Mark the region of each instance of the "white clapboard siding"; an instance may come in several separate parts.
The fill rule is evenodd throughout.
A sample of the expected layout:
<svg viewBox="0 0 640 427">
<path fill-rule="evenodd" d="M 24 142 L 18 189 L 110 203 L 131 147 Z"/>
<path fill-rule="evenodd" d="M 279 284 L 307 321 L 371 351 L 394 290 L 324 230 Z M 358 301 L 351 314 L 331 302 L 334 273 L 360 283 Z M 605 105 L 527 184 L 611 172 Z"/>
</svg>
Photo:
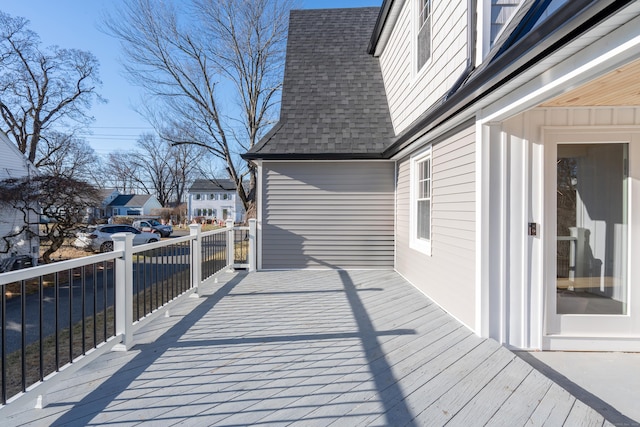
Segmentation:
<svg viewBox="0 0 640 427">
<path fill-rule="evenodd" d="M 11 178 L 21 178 L 33 172 L 33 168 L 22 153 L 18 150 L 14 143 L 9 140 L 1 131 L 0 134 L 0 180 Z M 38 245 L 38 240 L 28 238 L 25 233 L 11 239 L 13 245 L 9 249 L 4 241 L 0 241 L 0 260 L 12 255 L 31 255 L 34 250 L 33 245 Z M 21 229 L 24 225 L 23 213 L 7 207 L 0 207 L 0 237 L 10 235 Z M 29 219 L 31 223 L 36 222 L 38 217 L 31 213 Z M 32 226 L 32 231 L 37 232 L 36 226 Z"/>
<path fill-rule="evenodd" d="M 264 162 L 263 167 L 263 181 L 264 201 L 262 207 L 262 269 L 327 268 L 373 268 L 392 269 L 394 258 L 394 162 Z"/>
<path fill-rule="evenodd" d="M 433 146 L 432 198 L 432 254 L 429 256 L 410 248 L 410 161 L 408 157 L 398 163 L 396 258 L 396 269 L 413 284 L 451 313 L 469 326 L 473 326 L 475 313 L 475 234 L 476 230 L 475 215 L 475 136 L 473 127 Z"/>
<path fill-rule="evenodd" d="M 396 133 L 400 133 L 437 100 L 448 91 L 459 77 L 466 66 L 467 54 L 467 0 L 453 0 L 444 2 L 433 2 L 432 58 L 420 72 L 416 71 L 414 40 L 416 32 L 414 28 L 416 23 L 413 15 L 417 12 L 416 1 L 406 1 L 385 48 L 380 57 L 380 62 L 392 120 Z"/>
</svg>

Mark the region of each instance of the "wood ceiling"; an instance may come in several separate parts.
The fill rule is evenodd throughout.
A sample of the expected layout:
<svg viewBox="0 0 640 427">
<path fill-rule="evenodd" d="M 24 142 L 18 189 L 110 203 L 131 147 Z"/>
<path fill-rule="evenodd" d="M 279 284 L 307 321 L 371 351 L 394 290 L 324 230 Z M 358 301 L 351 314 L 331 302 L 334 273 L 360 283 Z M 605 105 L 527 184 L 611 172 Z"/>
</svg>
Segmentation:
<svg viewBox="0 0 640 427">
<path fill-rule="evenodd" d="M 578 88 L 568 92 L 542 104 L 543 107 L 616 106 L 633 106 L 640 105 L 640 60 L 626 65 L 611 72 Z"/>
</svg>

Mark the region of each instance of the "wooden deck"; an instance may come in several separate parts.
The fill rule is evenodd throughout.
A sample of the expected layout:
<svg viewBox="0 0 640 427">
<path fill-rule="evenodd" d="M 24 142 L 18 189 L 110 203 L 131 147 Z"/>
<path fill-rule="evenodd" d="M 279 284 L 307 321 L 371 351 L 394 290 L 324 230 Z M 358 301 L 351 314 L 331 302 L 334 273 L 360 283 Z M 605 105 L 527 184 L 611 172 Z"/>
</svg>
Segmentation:
<svg viewBox="0 0 640 427">
<path fill-rule="evenodd" d="M 413 425 L 540 425 L 597 426 L 613 424 L 495 341 L 478 338 L 393 272 L 367 271 L 289 271 L 227 274 L 218 283 L 203 287 L 204 298 L 184 298 L 169 309 L 170 317 L 159 316 L 141 327 L 135 348 L 128 352 L 108 352 L 76 372 L 73 377 L 57 383 L 46 396 L 46 408 L 24 410 L 10 404 L 0 410 L 2 425 L 135 425 L 142 422 L 157 425 L 302 425 L 306 426 Z"/>
</svg>

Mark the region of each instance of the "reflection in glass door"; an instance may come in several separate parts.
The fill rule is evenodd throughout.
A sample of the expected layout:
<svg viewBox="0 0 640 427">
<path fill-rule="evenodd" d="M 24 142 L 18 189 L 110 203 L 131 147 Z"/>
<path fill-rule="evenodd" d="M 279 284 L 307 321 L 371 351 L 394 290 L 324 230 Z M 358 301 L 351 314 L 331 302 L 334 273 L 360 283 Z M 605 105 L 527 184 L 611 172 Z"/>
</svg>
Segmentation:
<svg viewBox="0 0 640 427">
<path fill-rule="evenodd" d="M 624 315 L 628 312 L 628 143 L 602 143 L 598 144 L 557 144 L 557 187 L 556 310 L 557 314 L 607 314 Z"/>
</svg>

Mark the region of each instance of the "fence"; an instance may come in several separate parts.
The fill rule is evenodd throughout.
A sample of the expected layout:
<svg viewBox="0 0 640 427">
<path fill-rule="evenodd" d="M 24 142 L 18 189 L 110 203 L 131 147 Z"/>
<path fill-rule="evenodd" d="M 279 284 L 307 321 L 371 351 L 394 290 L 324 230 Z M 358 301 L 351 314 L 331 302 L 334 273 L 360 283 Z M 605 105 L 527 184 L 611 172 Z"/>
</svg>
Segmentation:
<svg viewBox="0 0 640 427">
<path fill-rule="evenodd" d="M 113 343 L 114 350 L 128 350 L 133 344 L 133 325 L 190 290 L 197 296 L 199 285 L 219 272 L 231 268 L 255 269 L 255 220 L 251 220 L 251 227 L 235 227 L 229 222 L 226 228 L 202 233 L 199 224 L 190 225 L 190 235 L 134 247 L 132 234 L 113 234 L 114 251 L 107 253 L 0 274 L 0 390 L 0 403 L 4 405 L 29 388 L 108 343 Z"/>
</svg>

